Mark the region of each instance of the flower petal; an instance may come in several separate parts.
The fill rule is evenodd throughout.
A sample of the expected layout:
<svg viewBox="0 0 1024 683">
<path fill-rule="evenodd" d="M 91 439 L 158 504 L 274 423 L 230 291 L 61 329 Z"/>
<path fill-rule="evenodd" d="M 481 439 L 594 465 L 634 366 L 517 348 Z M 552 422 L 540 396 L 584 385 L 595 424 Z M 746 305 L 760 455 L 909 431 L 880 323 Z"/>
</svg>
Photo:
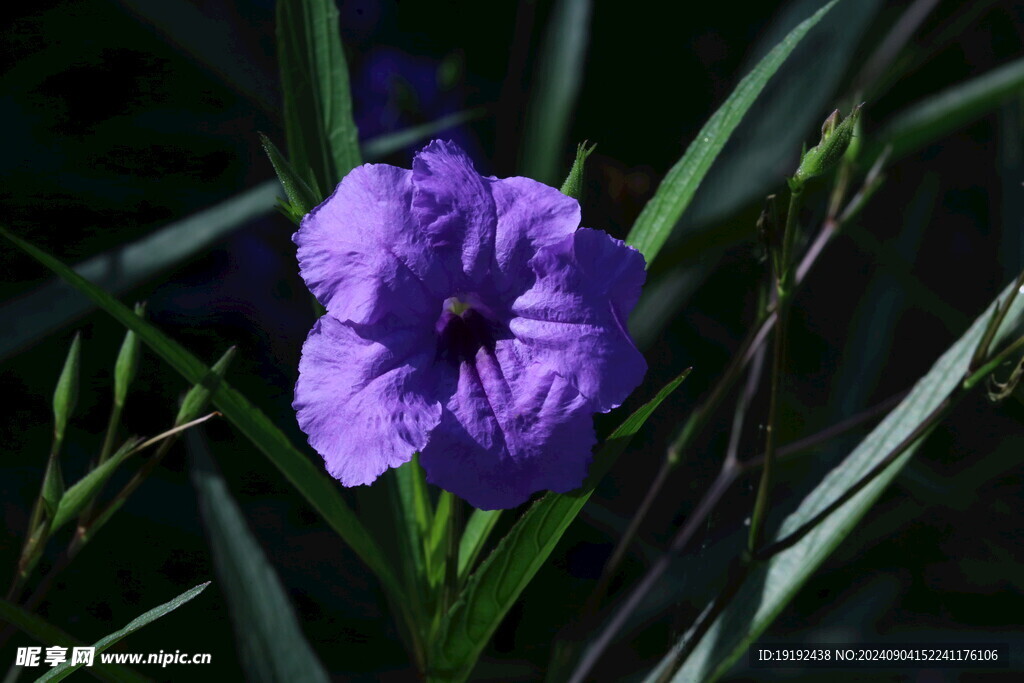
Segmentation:
<svg viewBox="0 0 1024 683">
<path fill-rule="evenodd" d="M 429 338 L 417 331 L 379 326 L 361 326 L 341 322 L 326 314 L 317 321 L 303 347 L 293 405 L 301 428 L 308 435 L 310 445 L 324 458 L 329 472 L 346 486 L 369 484 L 388 468 L 402 465 L 427 444 L 429 433 L 440 421 L 441 404 L 433 395 L 437 384 L 430 369 L 433 362 L 434 349 Z"/>
<path fill-rule="evenodd" d="M 464 362 L 460 368 L 457 389 L 447 403 L 440 422 L 421 454 L 421 461 L 429 481 L 462 497 L 480 509 L 510 508 L 525 502 L 533 492 L 546 489 L 565 492 L 578 488 L 585 478 L 595 440 L 591 405 L 563 377 L 542 368 L 528 366 L 515 356 L 511 339 L 497 342 L 493 353 L 481 349 L 474 362 Z"/>
<path fill-rule="evenodd" d="M 437 264 L 432 263 L 427 243 L 417 227 L 411 212 L 413 188 L 411 171 L 391 166 L 367 164 L 353 169 L 342 181 L 331 196 L 306 216 L 294 236 L 302 277 L 311 291 L 334 318 L 361 323 L 377 323 L 390 313 L 409 323 L 430 315 L 436 316 L 442 301 Z"/>
<path fill-rule="evenodd" d="M 433 250 L 434 257 L 444 262 L 444 270 L 453 278 L 449 285 L 452 294 L 458 294 L 459 290 L 481 282 L 487 275 L 493 255 L 496 218 L 494 202 L 487 182 L 476 171 L 470 159 L 461 148 L 451 142 L 433 141 L 415 156 L 413 163 L 413 180 L 414 190 L 412 211 Z"/>
<path fill-rule="evenodd" d="M 646 371 L 646 363 L 629 336 L 626 326 L 629 314 L 638 299 L 645 278 L 644 259 L 639 252 L 600 231 L 582 228 L 557 244 L 540 250 L 529 263 L 538 277 L 534 285 L 511 305 L 515 316 L 508 325 L 517 340 L 520 354 L 561 374 L 582 394 L 593 401 L 594 410 L 606 412 L 619 405 L 640 382 Z"/>
<path fill-rule="evenodd" d="M 554 245 L 576 231 L 580 223 L 580 205 L 576 200 L 563 194 L 554 188 L 525 177 L 514 177 L 491 181 L 491 189 L 497 209 L 497 223 L 495 243 L 495 256 L 499 272 L 494 275 L 504 280 L 497 285 L 499 290 L 512 290 L 517 296 L 532 284 L 532 272 L 529 267 L 529 261 L 539 249 Z"/>
</svg>

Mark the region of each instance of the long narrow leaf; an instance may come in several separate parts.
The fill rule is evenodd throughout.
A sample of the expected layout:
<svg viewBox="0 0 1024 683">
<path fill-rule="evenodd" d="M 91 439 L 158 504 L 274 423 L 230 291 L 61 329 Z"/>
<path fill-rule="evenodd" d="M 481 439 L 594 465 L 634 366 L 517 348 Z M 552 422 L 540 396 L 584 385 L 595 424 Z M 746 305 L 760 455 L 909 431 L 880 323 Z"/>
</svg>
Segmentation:
<svg viewBox="0 0 1024 683">
<path fill-rule="evenodd" d="M 277 180 L 269 180 L 213 207 L 166 226 L 134 242 L 118 247 L 77 264 L 74 270 L 88 280 L 115 294 L 124 292 L 178 262 L 196 253 L 252 219 L 272 209 L 279 193 Z M 0 312 L 0 316 L 5 322 L 0 328 L 0 358 L 5 358 L 66 323 L 86 313 L 92 308 L 86 300 L 60 280 L 55 280 L 21 298 L 5 303 Z"/>
<path fill-rule="evenodd" d="M 50 534 L 57 530 L 77 515 L 94 498 L 124 460 L 131 454 L 142 441 L 141 439 L 132 439 L 127 442 L 107 460 L 93 469 L 68 489 L 59 501 L 50 528 Z"/>
<path fill-rule="evenodd" d="M 201 435 L 191 432 L 185 438 L 192 458 L 191 473 L 216 570 L 230 610 L 241 662 L 251 681 L 292 681 L 327 682 L 329 678 L 303 634 L 285 590 L 233 499 L 223 479 L 208 454 Z"/>
<path fill-rule="evenodd" d="M 502 510 L 474 510 L 466 524 L 460 543 L 458 561 L 458 576 L 461 578 L 467 575 L 473 568 L 475 562 L 495 525 L 501 516 Z"/>
<path fill-rule="evenodd" d="M 210 208 L 168 225 L 134 242 L 118 247 L 77 264 L 73 269 L 84 277 L 114 294 L 120 294 L 138 285 L 154 275 L 192 256 L 250 221 L 271 211 L 280 195 L 280 186 L 277 180 L 268 180 Z M 21 350 L 41 337 L 91 310 L 92 306 L 63 281 L 57 279 L 17 299 L 4 303 L 0 316 L 6 323 L 0 327 L 0 361 Z M 393 153 L 446 129 L 482 115 L 487 110 L 479 108 L 453 114 L 434 121 L 372 138 L 364 144 L 364 156 L 371 160 Z"/>
<path fill-rule="evenodd" d="M 362 146 L 363 156 L 368 160 L 380 159 L 412 145 L 435 136 L 444 131 L 482 117 L 487 111 L 487 107 L 482 106 L 471 109 L 456 112 L 426 123 L 416 125 L 394 132 L 382 134 L 365 142 Z"/>
<path fill-rule="evenodd" d="M 85 646 L 83 642 L 74 638 L 41 618 L 5 600 L 0 599 L 0 619 L 14 626 L 44 646 L 60 646 L 70 648 Z M 85 669 L 97 679 L 111 683 L 146 683 L 149 679 L 122 665 L 98 663 Z"/>
<path fill-rule="evenodd" d="M 271 163 L 289 202 L 298 216 L 304 215 L 323 200 L 323 197 L 314 192 L 303 178 L 269 138 L 261 132 L 260 136 L 261 144 Z"/>
<path fill-rule="evenodd" d="M 839 0 L 832 0 L 790 32 L 783 41 L 773 48 L 739 84 L 729 97 L 705 124 L 680 160 L 669 172 L 636 221 L 627 239 L 627 243 L 641 251 L 649 264 L 653 261 L 691 201 L 698 187 L 723 147 L 772 76 L 807 33 Z"/>
<path fill-rule="evenodd" d="M 427 488 L 424 473 L 417 454 L 410 462 L 397 468 L 393 472 L 395 488 L 394 493 L 396 508 L 396 521 L 399 525 L 400 549 L 406 571 L 411 581 L 421 586 L 428 573 L 427 557 L 425 543 L 433 522 L 433 511 Z"/>
<path fill-rule="evenodd" d="M 886 146 L 892 145 L 892 158 L 901 157 L 937 139 L 994 109 L 1002 102 L 1015 94 L 1019 95 L 1024 89 L 1024 57 L 966 82 L 958 84 L 909 108 L 883 127 L 876 137 L 878 141 L 867 153 L 868 158 L 877 157 Z"/>
<path fill-rule="evenodd" d="M 882 0 L 845 0 L 829 11 L 796 47 L 758 97 L 753 115 L 744 118 L 708 172 L 672 239 L 712 231 L 708 238 L 716 246 L 723 247 L 733 243 L 732 232 L 722 230 L 721 222 L 743 206 L 758 201 L 780 184 L 783 175 L 793 173 L 802 143 L 816 141 L 818 130 L 825 115 L 837 106 L 851 104 L 837 100 L 837 90 L 880 6 Z M 798 24 L 823 4 L 823 0 L 790 0 L 778 14 L 770 27 L 761 35 L 741 73 L 750 69 Z M 688 257 L 704 239 L 687 242 L 685 252 Z M 753 224 L 744 227 L 751 235 Z"/>
<path fill-rule="evenodd" d="M 227 419 L 276 465 L 290 482 L 352 548 L 377 576 L 397 606 L 406 606 L 402 591 L 381 549 L 340 495 L 336 485 L 301 452 L 290 441 L 271 421 L 266 415 L 226 382 L 221 382 L 213 395 L 213 403 Z M 195 384 L 207 377 L 210 370 L 192 354 L 103 290 L 87 281 L 61 262 L 0 227 L 0 233 L 34 258 L 79 290 L 126 327 L 136 332 L 145 343 L 187 380 Z"/>
<path fill-rule="evenodd" d="M 190 601 L 201 593 L 209 586 L 209 582 L 199 585 L 178 596 L 172 600 L 144 613 L 121 629 L 97 641 L 93 646 L 97 656 L 113 645 L 132 633 L 175 610 L 182 605 Z M 70 660 L 53 669 L 38 679 L 37 683 L 45 683 L 49 681 L 59 681 L 70 675 L 83 666 L 83 664 L 71 664 Z"/>
<path fill-rule="evenodd" d="M 588 479 L 581 489 L 567 494 L 549 493 L 531 506 L 470 578 L 460 599 L 451 609 L 444 622 L 440 636 L 433 642 L 432 672 L 446 680 L 464 680 L 469 674 L 484 647 L 508 611 L 554 549 L 558 541 L 592 494 L 597 483 L 656 409 L 684 380 L 688 372 L 681 375 L 667 385 L 651 400 L 628 417 L 608 438 L 594 459 Z"/>
<path fill-rule="evenodd" d="M 911 457 L 920 443 L 920 439 L 881 474 L 830 515 L 817 527 L 793 546 L 772 557 L 748 576 L 731 602 L 713 623 L 677 673 L 675 681 L 712 681 L 723 675 L 775 618 L 814 572 L 860 521 Z M 824 510 L 881 461 L 899 444 L 911 436 L 926 418 L 943 403 L 963 380 L 975 349 L 993 315 L 991 305 L 917 384 L 911 392 L 869 436 L 806 497 L 797 510 L 783 522 L 776 538 L 786 537 Z M 997 337 L 997 344 L 1024 324 L 1024 297 L 1018 296 Z M 673 652 L 650 679 L 658 678 L 675 658 Z M 1000 300 L 1011 290 L 1005 289 Z"/>
<path fill-rule="evenodd" d="M 311 173 L 306 179 L 310 186 L 328 193 L 348 171 L 361 163 L 357 131 L 352 115 L 348 72 L 339 32 L 339 16 L 334 0 L 280 0 L 277 4 L 277 43 L 284 103 L 284 113 L 289 159 L 300 174 Z"/>
<path fill-rule="evenodd" d="M 523 149 L 523 174 L 547 184 L 556 183 L 560 160 L 568 150 L 566 146 L 568 128 L 585 69 L 584 60 L 587 43 L 591 10 L 591 0 L 557 0 L 552 10 L 538 61 L 537 71 L 526 116 Z"/>
</svg>

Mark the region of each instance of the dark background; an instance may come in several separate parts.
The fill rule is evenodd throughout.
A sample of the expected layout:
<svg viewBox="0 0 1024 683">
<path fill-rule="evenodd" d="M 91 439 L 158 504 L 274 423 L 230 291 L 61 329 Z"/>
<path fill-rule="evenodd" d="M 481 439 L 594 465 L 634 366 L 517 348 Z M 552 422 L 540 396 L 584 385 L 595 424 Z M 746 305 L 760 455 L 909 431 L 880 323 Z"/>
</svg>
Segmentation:
<svg viewBox="0 0 1024 683">
<path fill-rule="evenodd" d="M 71 264 L 112 249 L 272 178 L 256 134 L 261 130 L 284 147 L 274 52 L 273 2 L 91 0 L 6 4 L 0 108 L 6 133 L 0 164 L 4 225 Z M 781 441 L 808 435 L 910 387 L 1024 264 L 1020 95 L 986 116 L 890 164 L 887 181 L 859 220 L 828 249 L 797 298 Z M 700 273 L 699 284 L 665 302 L 664 326 L 648 334 L 651 371 L 627 409 L 690 364 L 696 369 L 617 466 L 508 618 L 476 672 L 482 680 L 540 679 L 552 642 L 592 589 L 603 562 L 644 491 L 676 426 L 713 383 L 748 328 L 765 268 L 752 228 L 764 193 L 776 190 L 821 121 L 836 105 L 847 111 L 858 70 L 909 2 L 879 2 L 862 28 L 840 21 L 829 38 L 811 35 L 766 92 L 722 157 L 733 164 L 707 180 L 682 239 L 672 242 L 652 271 L 651 282 L 676 272 Z M 1022 647 L 1022 407 L 1014 400 L 993 407 L 979 393 L 964 402 L 764 636 L 770 642 L 962 641 L 968 636 Z M 659 3 L 606 3 L 594 8 L 580 96 L 563 156 L 563 176 L 577 141 L 595 141 L 583 201 L 584 223 L 622 238 L 668 168 L 763 50 L 759 45 L 822 3 Z M 552 3 L 398 2 L 340 2 L 341 24 L 362 140 L 483 105 L 484 115 L 441 134 L 465 145 L 485 174 L 514 175 L 541 37 Z M 194 670 L 143 670 L 153 676 L 235 679 L 244 676 L 189 477 L 182 445 L 57 581 L 38 613 L 89 643 L 197 583 L 213 578 L 214 585 L 194 602 L 125 640 L 123 650 L 211 652 L 214 665 Z M 124 301 L 147 301 L 149 319 L 207 362 L 238 346 L 230 380 L 302 444 L 289 404 L 300 347 L 314 317 L 297 271 L 288 220 L 268 210 L 190 257 L 120 294 Z M 286 588 L 311 646 L 338 680 L 408 680 L 414 676 L 373 578 L 262 455 L 223 422 L 204 428 L 218 466 Z M 95 311 L 4 351 L 0 373 L 1 566 L 13 570 L 51 440 L 50 396 L 73 333 L 84 336 L 81 395 L 62 456 L 67 479 L 79 478 L 100 444 L 109 409 L 112 365 L 124 330 Z M 1021 56 L 1023 13 L 1019 3 L 942 0 L 906 48 L 912 64 L 896 81 L 874 90 L 863 113 L 865 139 L 909 104 Z M 737 484 L 599 667 L 600 681 L 646 673 L 710 598 L 742 542 L 756 481 Z M 726 445 L 729 402 L 669 481 L 612 591 L 612 608 L 670 539 L 714 476 Z M 186 383 L 146 351 L 123 422 L 130 433 L 153 435 L 169 426 Z M 857 440 L 855 433 L 807 453 L 781 473 L 776 517 L 790 509 Z M 7 244 L 0 251 L 0 302 L 24 295 L 51 279 L 41 267 Z M 764 396 L 758 396 L 741 454 L 760 451 Z M 819 181 L 806 198 L 805 223 L 820 221 L 828 183 Z M 364 511 L 380 504 L 373 488 L 346 493 Z M 748 670 L 741 662 L 735 680 L 800 675 Z M 25 639 L 15 635 L 0 654 L 4 668 Z M 407 168 L 416 144 L 384 159 Z M 851 42 L 828 77 L 829 49 Z M 763 152 L 789 135 L 796 141 L 788 150 Z M 367 523 L 384 537 L 387 521 L 368 515 Z M 795 94 L 778 83 L 804 83 Z"/>
</svg>

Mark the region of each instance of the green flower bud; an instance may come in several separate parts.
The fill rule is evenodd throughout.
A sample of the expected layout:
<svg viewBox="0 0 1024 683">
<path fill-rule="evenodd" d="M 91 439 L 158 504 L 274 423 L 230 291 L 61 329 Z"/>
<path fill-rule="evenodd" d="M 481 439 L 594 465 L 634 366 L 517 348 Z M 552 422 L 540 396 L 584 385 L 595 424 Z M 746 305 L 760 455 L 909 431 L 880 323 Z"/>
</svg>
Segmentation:
<svg viewBox="0 0 1024 683">
<path fill-rule="evenodd" d="M 67 355 L 53 395 L 54 431 L 55 443 L 62 443 L 69 416 L 73 413 L 77 401 L 78 393 L 80 358 L 80 335 L 76 333 Z"/>
<path fill-rule="evenodd" d="M 583 183 L 583 175 L 585 163 L 587 159 L 597 146 L 595 145 L 588 145 L 586 141 L 578 145 L 575 159 L 569 174 L 561 187 L 560 191 L 564 194 L 578 200 L 581 198 Z"/>
<path fill-rule="evenodd" d="M 121 347 L 115 364 L 114 377 L 114 403 L 122 407 L 125 403 L 129 387 L 137 372 L 140 349 L 139 337 L 132 331 L 128 329 Z M 141 317 L 144 313 L 145 305 L 140 303 L 135 305 L 135 314 Z"/>
<path fill-rule="evenodd" d="M 801 185 L 809 179 L 826 173 L 838 164 L 849 147 L 854 135 L 854 130 L 862 105 L 858 105 L 847 117 L 840 122 L 839 110 L 834 111 L 823 123 L 821 139 L 816 146 L 804 152 L 799 167 L 794 175 L 791 184 Z"/>
</svg>

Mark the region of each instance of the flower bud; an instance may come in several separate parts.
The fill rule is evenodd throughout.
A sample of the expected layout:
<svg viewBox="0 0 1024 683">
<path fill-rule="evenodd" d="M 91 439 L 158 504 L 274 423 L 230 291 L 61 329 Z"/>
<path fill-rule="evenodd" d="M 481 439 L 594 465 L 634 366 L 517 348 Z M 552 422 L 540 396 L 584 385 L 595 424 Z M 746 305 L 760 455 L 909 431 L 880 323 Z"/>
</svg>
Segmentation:
<svg viewBox="0 0 1024 683">
<path fill-rule="evenodd" d="M 839 163 L 850 144 L 853 138 L 854 130 L 862 105 L 858 105 L 847 117 L 840 122 L 840 115 L 837 109 L 823 122 L 821 139 L 816 146 L 804 152 L 800 165 L 793 178 L 793 182 L 801 186 L 806 180 L 826 173 Z"/>
</svg>

